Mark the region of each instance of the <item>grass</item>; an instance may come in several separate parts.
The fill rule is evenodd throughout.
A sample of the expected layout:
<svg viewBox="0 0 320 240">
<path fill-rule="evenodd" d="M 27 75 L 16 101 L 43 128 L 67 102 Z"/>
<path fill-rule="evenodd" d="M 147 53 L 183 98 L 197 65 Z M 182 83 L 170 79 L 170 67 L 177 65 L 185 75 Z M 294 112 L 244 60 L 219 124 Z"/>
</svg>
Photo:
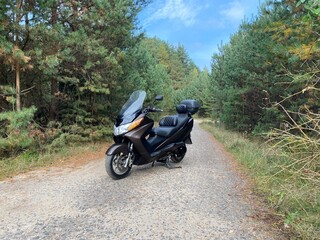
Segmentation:
<svg viewBox="0 0 320 240">
<path fill-rule="evenodd" d="M 4 159 L 0 159 L 0 181 L 14 176 L 18 174 L 23 173 L 40 168 L 44 167 L 53 166 L 59 166 L 69 164 L 78 165 L 103 156 L 104 152 L 107 148 L 108 143 L 84 143 L 80 144 L 67 146 L 62 147 L 57 150 L 40 152 L 38 151 L 26 151 L 17 156 L 9 158 Z"/>
<path fill-rule="evenodd" d="M 211 122 L 205 122 L 201 125 L 209 131 L 228 149 L 247 171 L 255 181 L 257 189 L 265 198 L 270 206 L 276 209 L 279 215 L 283 220 L 283 227 L 292 233 L 291 239 L 319 239 L 320 231 L 320 189 L 319 182 L 298 178 L 296 174 L 288 167 L 292 162 L 289 155 L 273 148 L 266 143 L 256 140 L 249 139 L 245 136 L 238 133 L 225 130 L 223 127 L 215 125 Z"/>
</svg>

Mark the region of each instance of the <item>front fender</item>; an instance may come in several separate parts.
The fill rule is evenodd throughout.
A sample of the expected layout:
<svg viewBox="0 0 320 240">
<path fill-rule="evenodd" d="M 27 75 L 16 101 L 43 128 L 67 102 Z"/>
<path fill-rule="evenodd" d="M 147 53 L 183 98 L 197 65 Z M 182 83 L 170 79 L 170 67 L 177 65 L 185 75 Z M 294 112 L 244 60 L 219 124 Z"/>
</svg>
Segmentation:
<svg viewBox="0 0 320 240">
<path fill-rule="evenodd" d="M 106 150 L 106 155 L 113 155 L 117 153 L 121 152 L 125 154 L 129 154 L 128 145 L 124 143 L 118 144 L 117 143 L 112 145 L 111 145 L 107 151 Z"/>
</svg>

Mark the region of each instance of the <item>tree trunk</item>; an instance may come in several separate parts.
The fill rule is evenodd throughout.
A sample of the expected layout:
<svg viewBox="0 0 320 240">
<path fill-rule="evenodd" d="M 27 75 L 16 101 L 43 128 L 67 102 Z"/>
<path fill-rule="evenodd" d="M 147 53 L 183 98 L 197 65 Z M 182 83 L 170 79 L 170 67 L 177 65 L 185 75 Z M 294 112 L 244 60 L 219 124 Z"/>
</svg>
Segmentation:
<svg viewBox="0 0 320 240">
<path fill-rule="evenodd" d="M 16 74 L 16 110 L 19 111 L 21 110 L 21 96 L 20 79 L 20 64 L 18 59 L 17 58 L 15 66 Z"/>
<path fill-rule="evenodd" d="M 16 80 L 16 110 L 19 111 L 21 110 L 21 92 L 20 73 L 20 59 L 16 59 L 15 62 Z M 17 12 L 15 18 L 16 16 L 15 23 L 16 23 L 15 30 L 15 45 L 14 49 L 16 50 L 19 49 L 19 30 L 18 32 L 19 25 L 21 18 L 21 13 L 20 13 L 22 6 L 22 0 L 18 1 L 17 0 L 16 8 Z"/>
<path fill-rule="evenodd" d="M 57 80 L 55 76 L 52 76 L 51 81 L 51 100 L 50 105 L 49 118 L 50 120 L 54 120 L 56 118 L 57 106 L 57 102 L 55 94 L 57 93 L 58 89 L 58 84 Z M 57 10 L 57 6 L 54 2 L 51 11 L 52 15 L 51 16 L 51 23 L 53 27 L 57 22 L 57 16 L 58 18 Z"/>
</svg>

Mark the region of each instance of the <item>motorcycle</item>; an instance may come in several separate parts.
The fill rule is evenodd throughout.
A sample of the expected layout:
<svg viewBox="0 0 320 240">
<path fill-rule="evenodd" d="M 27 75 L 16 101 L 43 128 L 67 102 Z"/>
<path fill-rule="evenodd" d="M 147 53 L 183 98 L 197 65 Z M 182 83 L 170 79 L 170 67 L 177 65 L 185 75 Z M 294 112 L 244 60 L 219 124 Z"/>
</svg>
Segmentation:
<svg viewBox="0 0 320 240">
<path fill-rule="evenodd" d="M 191 137 L 191 133 L 193 126 L 193 120 L 192 115 L 196 113 L 201 105 L 195 100 L 184 100 L 176 106 L 177 114 L 162 118 L 159 122 L 159 126 L 154 128 L 154 121 L 147 114 L 154 112 L 162 112 L 162 110 L 154 107 L 147 107 L 143 109 L 143 104 L 146 97 L 146 91 L 139 90 L 132 93 L 128 101 L 124 104 L 115 121 L 113 138 L 115 143 L 107 150 L 106 154 L 105 165 L 106 171 L 111 178 L 116 180 L 127 177 L 133 165 L 142 165 L 152 163 L 153 166 L 155 161 L 164 163 L 169 168 L 175 168 L 172 164 L 181 162 L 187 152 L 186 144 L 192 144 Z M 155 98 L 156 101 L 163 101 L 163 96 L 160 95 Z"/>
</svg>

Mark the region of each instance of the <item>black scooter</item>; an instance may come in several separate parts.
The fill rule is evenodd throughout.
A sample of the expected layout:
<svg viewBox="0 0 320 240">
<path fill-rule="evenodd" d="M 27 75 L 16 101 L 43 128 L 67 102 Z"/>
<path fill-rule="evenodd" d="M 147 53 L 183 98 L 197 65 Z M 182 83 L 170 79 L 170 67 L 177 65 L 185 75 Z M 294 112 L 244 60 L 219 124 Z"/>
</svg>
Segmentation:
<svg viewBox="0 0 320 240">
<path fill-rule="evenodd" d="M 106 170 L 109 176 L 114 179 L 118 179 L 125 178 L 129 173 L 133 165 L 141 165 L 155 162 L 156 161 L 165 163 L 168 168 L 174 168 L 172 164 L 180 162 L 184 157 L 187 151 L 186 144 L 192 144 L 190 133 L 193 127 L 193 119 L 191 115 L 196 113 L 201 105 L 195 100 L 185 100 L 176 106 L 177 114 L 162 118 L 159 123 L 159 127 L 153 128 L 154 121 L 147 116 L 151 112 L 160 112 L 163 110 L 150 107 L 143 109 L 143 105 L 147 92 L 139 90 L 132 93 L 128 101 L 123 106 L 119 114 L 116 119 L 114 127 L 114 144 L 107 150 L 105 164 Z M 157 96 L 155 100 L 159 101 L 163 100 L 163 96 Z"/>
</svg>

